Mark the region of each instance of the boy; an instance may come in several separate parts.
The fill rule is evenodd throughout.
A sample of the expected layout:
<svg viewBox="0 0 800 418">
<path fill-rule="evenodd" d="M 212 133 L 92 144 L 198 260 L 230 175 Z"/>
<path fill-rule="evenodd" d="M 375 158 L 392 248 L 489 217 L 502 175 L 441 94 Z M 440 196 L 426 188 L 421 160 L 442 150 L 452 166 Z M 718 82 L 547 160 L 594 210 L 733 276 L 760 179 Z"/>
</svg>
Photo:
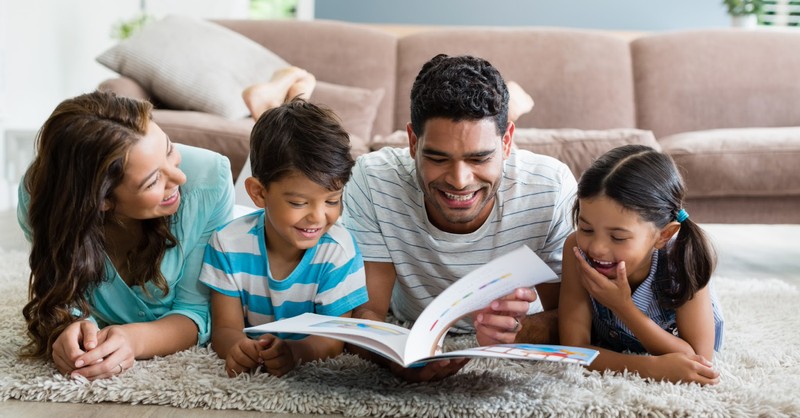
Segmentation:
<svg viewBox="0 0 800 418">
<path fill-rule="evenodd" d="M 297 98 L 262 114 L 251 132 L 250 155 L 253 176 L 244 180 L 247 192 L 257 206 L 264 209 L 236 219 L 214 233 L 206 251 L 200 280 L 211 288 L 212 346 L 220 357 L 225 359 L 226 372 L 232 377 L 262 365 L 267 372 L 281 377 L 299 363 L 336 356 L 343 351 L 343 342 L 320 337 L 290 334 L 275 336 L 268 333 L 252 340 L 243 332 L 243 328 L 311 312 L 337 316 L 350 317 L 351 310 L 367 301 L 363 260 L 353 237 L 337 221 L 341 213 L 343 187 L 349 179 L 354 161 L 349 152 L 349 137 L 331 111 Z"/>
</svg>

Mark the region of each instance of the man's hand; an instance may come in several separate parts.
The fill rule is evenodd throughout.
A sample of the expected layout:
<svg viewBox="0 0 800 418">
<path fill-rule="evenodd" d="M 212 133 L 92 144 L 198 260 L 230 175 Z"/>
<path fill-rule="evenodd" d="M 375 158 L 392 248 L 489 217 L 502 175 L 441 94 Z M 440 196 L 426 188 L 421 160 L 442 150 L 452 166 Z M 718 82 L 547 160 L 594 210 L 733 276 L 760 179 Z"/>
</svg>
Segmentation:
<svg viewBox="0 0 800 418">
<path fill-rule="evenodd" d="M 522 321 L 526 317 L 530 302 L 536 301 L 537 293 L 528 288 L 518 288 L 513 293 L 494 301 L 486 308 L 476 312 L 474 322 L 478 342 L 481 346 L 497 344 L 507 344 L 514 343 L 518 332 L 522 329 Z"/>
<path fill-rule="evenodd" d="M 405 367 L 393 362 L 389 362 L 389 369 L 393 374 L 407 382 L 413 383 L 438 381 L 455 374 L 468 363 L 469 359 L 464 358 L 460 359 L 452 359 L 436 361 L 428 363 L 421 367 Z"/>
</svg>

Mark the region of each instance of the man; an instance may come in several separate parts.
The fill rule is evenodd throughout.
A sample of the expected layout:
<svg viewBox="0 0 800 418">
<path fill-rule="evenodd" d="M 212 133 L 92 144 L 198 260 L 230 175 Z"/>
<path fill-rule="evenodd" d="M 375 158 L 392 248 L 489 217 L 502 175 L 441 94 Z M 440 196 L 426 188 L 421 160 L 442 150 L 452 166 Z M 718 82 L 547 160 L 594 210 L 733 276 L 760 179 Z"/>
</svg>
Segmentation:
<svg viewBox="0 0 800 418">
<path fill-rule="evenodd" d="M 477 57 L 437 55 L 423 66 L 414 83 L 411 93 L 411 121 L 407 126 L 409 148 L 385 148 L 359 158 L 345 191 L 343 222 L 355 235 L 364 258 L 369 302 L 353 311 L 353 316 L 382 321 L 389 310 L 400 319 L 413 321 L 429 302 L 455 281 L 477 267 L 524 244 L 536 252 L 559 275 L 563 242 L 572 229 L 569 217 L 577 183 L 567 166 L 552 158 L 512 148 L 514 123 L 509 121 L 509 93 L 501 74 L 488 62 Z M 475 332 L 480 345 L 518 341 L 535 342 L 554 342 L 557 338 L 557 309 L 559 283 L 537 286 L 538 296 L 530 289 L 521 289 L 474 315 L 472 324 L 461 320 L 452 332 Z M 353 351 L 380 364 L 388 364 L 394 373 L 410 381 L 436 380 L 457 372 L 467 361 L 433 362 L 421 368 L 403 369 L 354 346 Z"/>
</svg>

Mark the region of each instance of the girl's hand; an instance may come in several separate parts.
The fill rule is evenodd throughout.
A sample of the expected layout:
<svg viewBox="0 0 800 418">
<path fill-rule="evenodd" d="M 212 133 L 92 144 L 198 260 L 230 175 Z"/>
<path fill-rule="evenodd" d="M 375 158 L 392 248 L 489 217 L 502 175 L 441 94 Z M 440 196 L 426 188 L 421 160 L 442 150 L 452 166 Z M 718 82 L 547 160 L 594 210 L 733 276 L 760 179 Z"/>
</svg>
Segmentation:
<svg viewBox="0 0 800 418">
<path fill-rule="evenodd" d="M 653 358 L 655 367 L 647 373 L 649 376 L 659 380 L 667 380 L 674 383 L 697 383 L 703 385 L 715 384 L 719 383 L 720 377 L 719 372 L 713 369 L 712 364 L 701 355 L 681 353 L 670 353 Z"/>
<path fill-rule="evenodd" d="M 225 370 L 229 377 L 234 377 L 239 374 L 247 372 L 255 368 L 263 363 L 260 354 L 266 345 L 266 341 L 254 340 L 247 338 L 243 338 L 231 348 L 226 358 Z"/>
<path fill-rule="evenodd" d="M 135 365 L 135 352 L 133 340 L 124 326 L 114 325 L 102 329 L 96 335 L 97 346 L 77 358 L 74 363 L 74 369 L 71 373 L 71 377 L 82 376 L 89 380 L 108 378 L 121 374 Z"/>
<path fill-rule="evenodd" d="M 57 338 L 53 345 L 52 356 L 55 365 L 59 372 L 67 376 L 76 369 L 76 362 L 80 356 L 97 346 L 97 337 L 98 329 L 94 322 L 87 320 L 82 320 L 74 322 L 66 327 Z"/>
<path fill-rule="evenodd" d="M 260 357 L 263 362 L 263 366 L 267 372 L 277 377 L 281 377 L 290 371 L 296 366 L 296 362 L 292 353 L 290 346 L 283 340 L 271 334 L 266 334 L 260 337 L 259 342 L 264 344 L 264 349 L 260 352 Z"/>
<path fill-rule="evenodd" d="M 611 279 L 598 272 L 584 258 L 577 247 L 573 248 L 578 266 L 580 280 L 582 285 L 591 296 L 600 303 L 617 313 L 623 308 L 632 304 L 631 291 L 630 285 L 628 281 L 626 269 L 624 261 L 618 263 L 616 271 L 616 278 Z"/>
<path fill-rule="evenodd" d="M 517 288 L 515 292 L 500 299 L 494 301 L 486 308 L 475 313 L 474 326 L 476 330 L 476 339 L 481 346 L 504 343 L 509 344 L 514 342 L 518 332 L 522 329 L 522 321 L 526 316 L 531 302 L 536 301 L 537 293 L 528 288 Z"/>
</svg>

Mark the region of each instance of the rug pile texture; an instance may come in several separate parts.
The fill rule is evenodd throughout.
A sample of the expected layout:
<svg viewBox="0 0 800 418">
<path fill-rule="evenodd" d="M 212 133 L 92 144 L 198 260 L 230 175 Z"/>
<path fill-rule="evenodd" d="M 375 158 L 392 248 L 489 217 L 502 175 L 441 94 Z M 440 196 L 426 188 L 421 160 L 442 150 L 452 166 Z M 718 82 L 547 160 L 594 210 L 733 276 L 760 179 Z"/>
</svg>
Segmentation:
<svg viewBox="0 0 800 418">
<path fill-rule="evenodd" d="M 800 317 L 795 310 L 800 296 L 799 281 L 713 278 L 724 309 L 726 324 L 724 348 L 714 361 L 721 374 L 721 384 L 709 387 L 648 381 L 635 375 L 590 373 L 575 365 L 490 359 L 473 360 L 458 374 L 438 383 L 408 384 L 393 377 L 389 372 L 350 354 L 303 365 L 281 379 L 265 374 L 245 375 L 230 379 L 223 372 L 223 363 L 209 348 L 195 348 L 170 356 L 137 362 L 136 367 L 117 378 L 93 382 L 62 377 L 48 362 L 20 360 L 16 354 L 25 341 L 21 309 L 25 302 L 28 273 L 25 253 L 0 250 L 0 400 L 88 403 L 111 402 L 166 405 L 183 408 L 232 409 L 287 413 L 342 414 L 348 416 L 466 417 L 471 416 L 513 417 L 566 416 L 736 417 L 741 416 L 800 416 Z M 473 344 L 470 338 L 448 340 L 450 348 Z"/>
</svg>

